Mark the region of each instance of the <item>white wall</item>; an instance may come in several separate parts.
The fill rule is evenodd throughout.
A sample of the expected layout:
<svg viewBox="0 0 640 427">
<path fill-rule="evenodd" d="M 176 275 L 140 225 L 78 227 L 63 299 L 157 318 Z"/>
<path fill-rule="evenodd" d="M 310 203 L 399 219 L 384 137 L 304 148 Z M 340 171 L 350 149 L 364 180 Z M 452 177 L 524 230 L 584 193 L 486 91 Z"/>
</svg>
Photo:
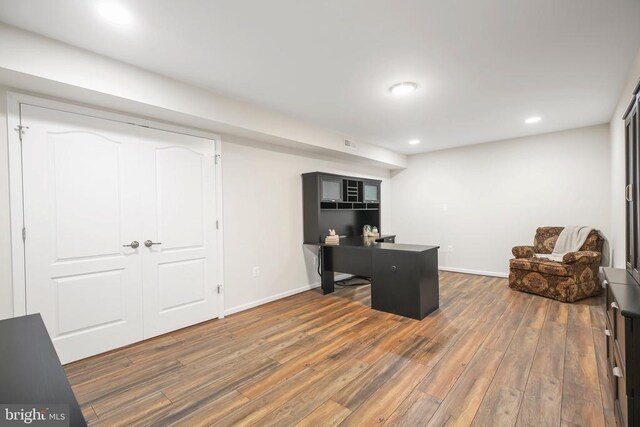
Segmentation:
<svg viewBox="0 0 640 427">
<path fill-rule="evenodd" d="M 546 225 L 591 225 L 608 234 L 610 228 L 609 207 L 609 184 L 610 174 L 608 125 L 604 125 L 428 153 L 409 157 L 408 169 L 394 173 L 392 180 L 392 228 L 401 242 L 441 245 L 439 264 L 444 267 L 498 275 L 506 275 L 512 246 L 532 243 L 536 227 Z M 453 252 L 446 253 L 448 245 L 453 246 Z"/>
<path fill-rule="evenodd" d="M 303 247 L 302 189 L 301 173 L 318 171 L 374 178 L 383 180 L 381 194 L 383 200 L 389 200 L 390 177 L 389 172 L 385 170 L 347 164 L 321 158 L 304 156 L 271 147 L 267 149 L 251 141 L 237 138 L 223 137 L 223 172 L 225 277 L 225 307 L 227 312 L 233 312 L 286 295 L 306 289 L 319 282 L 314 262 L 315 256 L 315 246 Z M 389 203 L 383 203 L 381 217 L 383 233 L 389 221 Z M 253 266 L 259 266 L 260 276 L 252 277 Z"/>
<path fill-rule="evenodd" d="M 407 156 L 360 140 L 356 151 L 344 147 L 344 139 L 352 136 L 328 129 L 263 108 L 216 94 L 94 53 L 0 23 L 0 40 L 9 42 L 0 43 L 0 84 L 33 92 L 149 117 L 222 133 L 248 136 L 263 141 L 291 146 L 310 151 L 319 151 L 361 162 L 373 163 L 391 168 L 404 167 Z"/>
<path fill-rule="evenodd" d="M 634 88 L 640 79 L 640 49 L 629 72 L 627 81 L 622 90 L 619 101 L 610 121 L 610 143 L 611 177 L 611 245 L 613 252 L 613 266 L 619 268 L 625 268 L 625 223 L 626 219 L 625 214 L 624 190 L 625 184 L 625 143 L 623 115 L 630 102 Z"/>
<path fill-rule="evenodd" d="M 11 265 L 10 217 L 9 200 L 8 159 L 6 102 L 6 89 L 0 86 L 0 319 L 12 317 L 13 313 Z"/>
</svg>

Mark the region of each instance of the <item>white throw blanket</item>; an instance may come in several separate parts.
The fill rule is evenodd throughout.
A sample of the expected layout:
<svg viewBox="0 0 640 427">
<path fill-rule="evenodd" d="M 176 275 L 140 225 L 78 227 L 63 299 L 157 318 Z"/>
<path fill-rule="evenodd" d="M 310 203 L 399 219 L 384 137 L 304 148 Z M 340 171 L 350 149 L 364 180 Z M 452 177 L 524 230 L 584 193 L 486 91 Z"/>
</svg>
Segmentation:
<svg viewBox="0 0 640 427">
<path fill-rule="evenodd" d="M 536 257 L 562 262 L 564 255 L 570 252 L 578 252 L 585 242 L 588 236 L 593 229 L 591 227 L 583 226 L 568 226 L 563 229 L 558 238 L 554 247 L 552 254 L 534 254 Z"/>
</svg>

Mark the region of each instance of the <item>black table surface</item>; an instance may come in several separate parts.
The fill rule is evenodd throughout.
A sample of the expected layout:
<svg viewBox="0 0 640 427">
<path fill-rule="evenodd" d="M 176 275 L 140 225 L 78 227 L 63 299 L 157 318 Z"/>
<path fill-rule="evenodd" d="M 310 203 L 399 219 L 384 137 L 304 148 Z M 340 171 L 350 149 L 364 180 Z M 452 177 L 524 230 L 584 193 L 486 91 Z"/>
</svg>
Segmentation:
<svg viewBox="0 0 640 427">
<path fill-rule="evenodd" d="M 439 246 L 424 245 L 404 244 L 379 242 L 374 241 L 394 236 L 386 236 L 384 235 L 377 238 L 365 238 L 361 236 L 349 236 L 340 238 L 340 245 L 321 243 L 321 246 L 334 247 L 344 247 L 368 249 L 381 249 L 414 252 L 425 252 L 423 251 L 438 249 Z"/>
<path fill-rule="evenodd" d="M 40 314 L 34 314 L 0 321 L 0 404 L 69 404 L 70 426 L 87 426 L 64 370 L 59 360 Z"/>
<path fill-rule="evenodd" d="M 626 285 L 637 285 L 637 283 L 627 271 L 626 269 L 619 268 L 603 267 L 606 278 L 609 283 L 614 283 Z"/>
<path fill-rule="evenodd" d="M 601 269 L 603 270 L 608 283 L 609 288 L 620 308 L 621 314 L 626 317 L 636 317 L 640 318 L 640 287 L 638 284 L 625 269 L 605 267 Z"/>
<path fill-rule="evenodd" d="M 622 315 L 626 317 L 635 317 L 640 318 L 640 286 L 636 285 L 629 285 L 614 283 L 610 283 L 608 285 L 615 298 L 620 308 Z"/>
</svg>

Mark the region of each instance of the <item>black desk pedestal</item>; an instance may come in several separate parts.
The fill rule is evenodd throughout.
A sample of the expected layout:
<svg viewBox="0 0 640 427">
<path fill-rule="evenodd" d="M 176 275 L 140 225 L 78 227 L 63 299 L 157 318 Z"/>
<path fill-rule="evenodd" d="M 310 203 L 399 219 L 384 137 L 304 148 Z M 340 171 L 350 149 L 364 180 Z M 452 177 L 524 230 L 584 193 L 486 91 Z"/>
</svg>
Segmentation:
<svg viewBox="0 0 640 427">
<path fill-rule="evenodd" d="M 371 305 L 373 309 L 421 320 L 439 307 L 439 285 L 437 263 L 437 249 L 423 252 L 407 252 L 382 250 L 373 252 L 373 270 L 371 292 Z"/>
<path fill-rule="evenodd" d="M 322 246 L 322 289 L 324 294 L 334 292 L 334 271 L 371 277 L 371 304 L 374 309 L 420 320 L 439 307 L 439 290 L 437 254 L 437 247 L 429 246 L 400 245 L 385 243 L 377 243 L 371 246 L 353 245 Z"/>
</svg>

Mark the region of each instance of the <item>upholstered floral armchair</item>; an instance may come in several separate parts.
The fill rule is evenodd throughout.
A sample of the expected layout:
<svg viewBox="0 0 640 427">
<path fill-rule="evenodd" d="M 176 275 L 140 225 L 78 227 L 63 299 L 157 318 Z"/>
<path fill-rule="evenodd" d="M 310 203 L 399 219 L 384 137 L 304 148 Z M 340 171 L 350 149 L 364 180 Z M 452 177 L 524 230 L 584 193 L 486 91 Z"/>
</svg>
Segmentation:
<svg viewBox="0 0 640 427">
<path fill-rule="evenodd" d="M 543 296 L 566 302 L 573 302 L 581 299 L 600 294 L 602 288 L 599 281 L 598 272 L 602 256 L 603 239 L 597 231 L 592 231 L 579 251 L 565 254 L 561 262 L 535 257 L 534 254 L 551 254 L 563 227 L 539 227 L 536 232 L 533 246 L 515 246 L 512 251 L 515 258 L 510 260 L 510 267 L 509 284 L 510 288 Z"/>
</svg>

